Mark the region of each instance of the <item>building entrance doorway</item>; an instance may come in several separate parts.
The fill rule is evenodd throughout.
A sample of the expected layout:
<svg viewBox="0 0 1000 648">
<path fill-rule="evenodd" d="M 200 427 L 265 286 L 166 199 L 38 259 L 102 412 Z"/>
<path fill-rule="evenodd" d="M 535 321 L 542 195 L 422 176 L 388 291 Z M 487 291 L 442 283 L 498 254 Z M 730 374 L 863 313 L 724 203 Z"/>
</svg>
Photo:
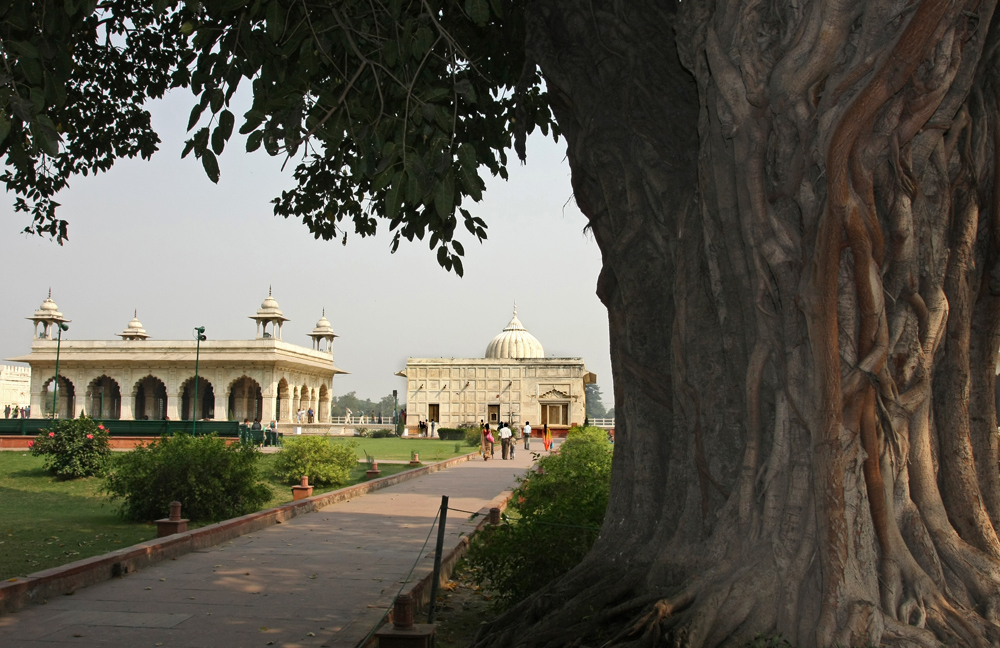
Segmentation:
<svg viewBox="0 0 1000 648">
<path fill-rule="evenodd" d="M 500 405 L 499 404 L 495 405 L 488 405 L 488 422 L 491 424 L 495 424 L 499 422 L 500 418 Z"/>
<path fill-rule="evenodd" d="M 428 404 L 428 422 L 432 421 L 440 423 L 440 404 Z"/>
</svg>

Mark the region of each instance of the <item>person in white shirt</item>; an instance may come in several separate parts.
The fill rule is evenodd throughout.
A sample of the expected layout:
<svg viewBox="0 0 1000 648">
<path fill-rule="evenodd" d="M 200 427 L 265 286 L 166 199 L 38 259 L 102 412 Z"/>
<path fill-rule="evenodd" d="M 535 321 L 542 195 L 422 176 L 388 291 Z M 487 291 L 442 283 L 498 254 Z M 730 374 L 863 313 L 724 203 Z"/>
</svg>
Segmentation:
<svg viewBox="0 0 1000 648">
<path fill-rule="evenodd" d="M 512 433 L 506 423 L 501 423 L 502 426 L 499 431 L 499 435 L 501 440 L 502 450 L 502 459 L 507 460 L 508 458 L 511 442 Z"/>
<path fill-rule="evenodd" d="M 526 421 L 524 427 L 523 425 L 522 433 L 524 444 L 524 448 L 526 451 L 530 449 L 531 427 L 530 422 Z"/>
</svg>

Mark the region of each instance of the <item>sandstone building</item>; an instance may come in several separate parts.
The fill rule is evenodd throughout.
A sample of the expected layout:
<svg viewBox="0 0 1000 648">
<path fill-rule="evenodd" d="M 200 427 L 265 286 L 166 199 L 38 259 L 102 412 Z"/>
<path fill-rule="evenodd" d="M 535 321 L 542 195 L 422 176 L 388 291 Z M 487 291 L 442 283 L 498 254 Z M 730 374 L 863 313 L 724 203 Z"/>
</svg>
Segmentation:
<svg viewBox="0 0 1000 648">
<path fill-rule="evenodd" d="M 490 342 L 483 358 L 408 358 L 406 368 L 396 374 L 407 379 L 406 428 L 413 435 L 421 421 L 436 421 L 440 427 L 456 427 L 463 424 L 476 424 L 483 419 L 494 425 L 501 420 L 519 426 L 528 420 L 535 429 L 547 424 L 556 432 L 584 422 L 586 409 L 585 384 L 596 383 L 596 376 L 585 368 L 583 359 L 578 357 L 546 358 L 542 344 L 519 322 L 515 305 L 513 317 L 503 331 Z"/>
</svg>

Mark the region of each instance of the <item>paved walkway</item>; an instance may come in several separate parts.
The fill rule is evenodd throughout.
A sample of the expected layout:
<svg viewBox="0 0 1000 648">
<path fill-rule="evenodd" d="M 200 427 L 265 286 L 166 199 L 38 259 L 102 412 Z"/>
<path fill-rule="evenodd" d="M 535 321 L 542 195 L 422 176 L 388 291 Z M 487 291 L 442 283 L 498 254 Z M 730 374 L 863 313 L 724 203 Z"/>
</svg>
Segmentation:
<svg viewBox="0 0 1000 648">
<path fill-rule="evenodd" d="M 531 464 L 531 454 L 520 448 L 514 461 L 501 461 L 498 443 L 495 461 L 471 461 L 302 516 L 206 550 L 189 554 L 120 579 L 104 582 L 0 618 L 0 645 L 5 648 L 102 647 L 226 648 L 323 646 L 350 648 L 363 638 L 391 603 L 419 553 L 443 495 L 450 496 L 450 507 L 475 512 L 504 490 L 510 489 Z M 450 510 L 447 524 L 446 551 L 474 527 L 466 515 Z M 432 570 L 435 537 L 431 538 L 410 581 L 414 583 Z M 540 441 L 531 447 L 541 451 Z"/>
</svg>

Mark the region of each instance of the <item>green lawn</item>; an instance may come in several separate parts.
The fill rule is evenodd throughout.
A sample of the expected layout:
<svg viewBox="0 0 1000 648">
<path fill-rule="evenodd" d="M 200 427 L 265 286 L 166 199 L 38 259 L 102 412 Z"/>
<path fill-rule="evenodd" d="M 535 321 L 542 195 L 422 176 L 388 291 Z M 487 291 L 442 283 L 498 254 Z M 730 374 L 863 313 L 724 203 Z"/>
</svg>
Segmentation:
<svg viewBox="0 0 1000 648">
<path fill-rule="evenodd" d="M 464 441 L 457 441 L 430 439 L 387 438 L 382 439 L 362 438 L 343 438 L 335 437 L 330 440 L 335 443 L 347 443 L 356 442 L 358 446 L 356 452 L 360 458 L 364 459 L 366 451 L 378 460 L 409 460 L 412 452 L 418 452 L 421 463 L 430 463 L 473 452 L 475 448 L 467 446 Z"/>
<path fill-rule="evenodd" d="M 0 580 L 28 574 L 151 539 L 156 536 L 155 524 L 122 522 L 115 514 L 114 506 L 99 492 L 102 481 L 98 478 L 59 481 L 42 469 L 44 459 L 26 453 L 6 451 L 0 453 Z M 431 440 L 426 441 L 398 439 L 357 439 L 359 457 L 364 458 L 365 448 L 378 459 L 409 459 L 411 446 L 416 448 L 422 462 L 431 462 L 468 452 L 463 446 L 460 453 L 454 452 L 455 442 Z M 291 486 L 273 480 L 271 468 L 277 455 L 263 455 L 261 459 L 262 472 L 272 490 L 273 497 L 263 508 L 269 508 L 291 501 Z M 410 469 L 408 465 L 379 464 L 382 477 Z M 366 465 L 360 464 L 351 474 L 348 486 L 364 481 Z M 315 494 L 334 490 L 334 486 L 316 489 Z"/>
</svg>

